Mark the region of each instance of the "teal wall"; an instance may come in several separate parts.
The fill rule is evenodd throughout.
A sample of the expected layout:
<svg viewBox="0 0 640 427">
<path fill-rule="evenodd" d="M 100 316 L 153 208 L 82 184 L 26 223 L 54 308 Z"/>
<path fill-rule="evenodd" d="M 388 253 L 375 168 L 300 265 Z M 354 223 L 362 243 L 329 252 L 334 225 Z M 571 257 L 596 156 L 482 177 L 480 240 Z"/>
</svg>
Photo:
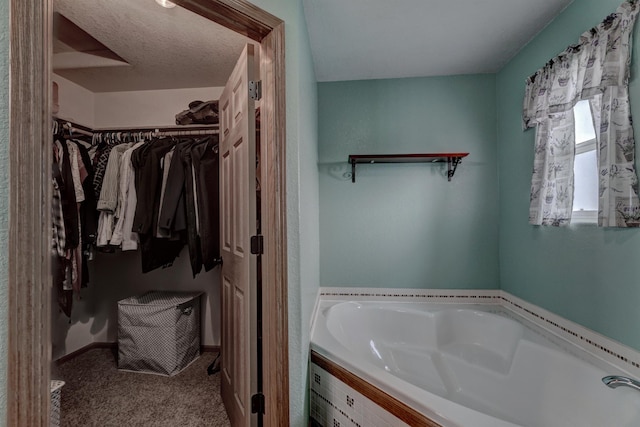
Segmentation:
<svg viewBox="0 0 640 427">
<path fill-rule="evenodd" d="M 460 76 L 318 83 L 320 202 L 320 281 L 323 286 L 403 287 L 420 288 L 498 288 L 498 181 L 497 177 L 495 75 L 468 75 Z M 346 162 L 349 154 L 453 152 L 470 152 L 463 161 L 451 182 L 446 181 L 446 164 L 358 165 L 355 184 L 343 176 L 351 169 Z"/>
<path fill-rule="evenodd" d="M 7 352 L 8 296 L 8 220 L 9 192 L 8 181 L 9 165 L 8 156 L 9 134 L 9 25 L 9 0 L 0 0 L 0 425 L 4 425 L 6 417 Z"/>
<path fill-rule="evenodd" d="M 497 76 L 498 153 L 500 180 L 500 280 L 501 288 L 515 295 L 630 346 L 640 349 L 640 229 L 600 229 L 594 226 L 573 226 L 569 228 L 545 228 L 530 226 L 527 222 L 534 139 L 534 130 L 523 132 L 521 128 L 521 112 L 526 78 L 570 44 L 576 43 L 581 33 L 596 25 L 619 6 L 622 0 L 576 0 L 520 52 Z M 638 66 L 640 39 L 640 25 L 636 24 L 630 91 L 633 114 L 638 124 L 640 118 L 640 70 Z"/>
<path fill-rule="evenodd" d="M 521 112 L 526 78 L 619 6 L 621 0 L 575 0 L 496 75 L 487 75 L 318 83 L 320 201 L 320 283 L 326 286 L 416 287 L 429 288 L 501 288 L 515 295 L 630 346 L 640 350 L 640 310 L 636 309 L 640 300 L 640 230 L 603 229 L 585 225 L 559 229 L 528 226 L 528 207 L 535 132 L 521 130 Z M 436 165 L 359 165 L 355 185 L 344 179 L 348 154 L 429 152 L 450 150 L 470 152 L 450 184 L 441 175 L 444 171 Z M 640 25 L 636 25 L 630 89 L 633 115 L 640 115 L 640 86 L 638 61 Z"/>
</svg>

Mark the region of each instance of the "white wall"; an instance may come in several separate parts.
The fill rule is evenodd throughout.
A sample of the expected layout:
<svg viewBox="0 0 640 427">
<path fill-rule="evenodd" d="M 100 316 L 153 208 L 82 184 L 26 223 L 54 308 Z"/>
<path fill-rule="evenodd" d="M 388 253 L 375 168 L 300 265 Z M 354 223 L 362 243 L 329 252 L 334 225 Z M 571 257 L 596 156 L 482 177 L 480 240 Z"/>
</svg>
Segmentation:
<svg viewBox="0 0 640 427">
<path fill-rule="evenodd" d="M 59 111 L 56 115 L 57 117 L 90 127 L 94 127 L 95 119 L 94 107 L 95 103 L 95 97 L 94 93 L 54 73 L 52 79 L 58 86 L 58 98 L 60 107 Z"/>
<path fill-rule="evenodd" d="M 95 259 L 90 262 L 90 285 L 82 290 L 80 299 L 74 299 L 71 319 L 67 318 L 57 307 L 53 301 L 52 343 L 54 360 L 94 342 L 115 342 L 117 338 L 117 301 L 124 298 L 151 290 L 200 290 L 207 294 L 203 296 L 202 345 L 220 346 L 220 292 L 219 269 L 200 273 L 195 280 L 191 273 L 188 251 L 186 246 L 172 267 L 161 269 L 145 274 L 141 273 L 140 252 L 109 253 L 97 253 Z M 196 100 L 205 101 L 218 98 L 223 88 L 210 88 L 102 93 L 93 93 L 59 76 L 54 76 L 54 80 L 59 83 L 60 107 L 59 116 L 93 128 L 120 128 L 175 125 L 175 115 L 188 107 L 189 102 Z"/>
<path fill-rule="evenodd" d="M 53 358 L 56 359 L 94 342 L 117 342 L 117 302 L 132 295 L 138 295 L 150 290 L 158 290 L 201 291 L 205 293 L 202 298 L 201 345 L 220 345 L 220 288 L 218 276 L 219 268 L 206 273 L 204 271 L 195 278 L 192 277 L 188 251 L 186 246 L 171 267 L 155 270 L 145 274 L 141 273 L 140 251 L 110 253 L 97 253 L 95 259 L 90 262 L 89 276 L 91 281 L 88 287 L 82 290 L 80 300 L 75 299 L 72 315 L 70 320 L 55 307 L 53 312 L 57 313 L 52 329 Z"/>
<path fill-rule="evenodd" d="M 163 125 L 168 126 L 175 125 L 175 115 L 187 109 L 190 102 L 195 100 L 206 101 L 219 99 L 223 87 L 209 87 L 201 88 L 139 91 L 95 93 L 95 128 L 159 126 Z"/>
</svg>

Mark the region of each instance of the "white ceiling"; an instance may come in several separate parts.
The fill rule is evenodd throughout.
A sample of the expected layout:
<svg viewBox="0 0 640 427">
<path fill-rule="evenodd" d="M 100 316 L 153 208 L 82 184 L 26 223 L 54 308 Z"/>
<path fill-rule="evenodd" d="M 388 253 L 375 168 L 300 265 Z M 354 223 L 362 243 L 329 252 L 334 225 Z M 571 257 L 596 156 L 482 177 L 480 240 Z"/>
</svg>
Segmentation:
<svg viewBox="0 0 640 427">
<path fill-rule="evenodd" d="M 303 0 L 317 80 L 332 81 L 496 72 L 572 0 Z M 180 7 L 164 9 L 151 0 L 54 0 L 54 9 L 95 39 L 77 45 L 96 46 L 95 51 L 81 55 L 70 50 L 68 43 L 54 42 L 54 71 L 94 92 L 100 92 L 218 86 L 224 85 L 244 45 L 252 41 L 209 20 Z"/>
<path fill-rule="evenodd" d="M 94 92 L 103 92 L 198 87 L 224 86 L 244 45 L 251 40 L 211 21 L 180 7 L 170 9 L 162 8 L 153 0 L 54 0 L 54 9 L 90 35 L 124 61 L 106 61 L 103 54 L 74 56 L 64 44 L 54 42 L 54 48 L 58 48 L 53 58 L 54 72 Z"/>
<path fill-rule="evenodd" d="M 318 81 L 332 81 L 482 73 L 497 72 L 536 34 L 573 0 L 312 0 L 303 0 L 316 74 Z"/>
</svg>

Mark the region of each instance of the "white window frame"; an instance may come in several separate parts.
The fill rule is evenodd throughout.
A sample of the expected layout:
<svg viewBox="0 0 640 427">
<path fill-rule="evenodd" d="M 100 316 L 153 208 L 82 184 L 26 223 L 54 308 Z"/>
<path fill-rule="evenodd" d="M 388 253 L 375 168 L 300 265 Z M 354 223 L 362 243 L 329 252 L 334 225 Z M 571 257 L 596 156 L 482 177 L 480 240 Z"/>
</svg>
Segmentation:
<svg viewBox="0 0 640 427">
<path fill-rule="evenodd" d="M 570 224 L 584 224 L 597 225 L 598 219 L 598 210 L 573 210 Z M 596 149 L 597 145 L 596 138 L 591 139 L 575 145 L 575 155 L 582 154 Z"/>
</svg>

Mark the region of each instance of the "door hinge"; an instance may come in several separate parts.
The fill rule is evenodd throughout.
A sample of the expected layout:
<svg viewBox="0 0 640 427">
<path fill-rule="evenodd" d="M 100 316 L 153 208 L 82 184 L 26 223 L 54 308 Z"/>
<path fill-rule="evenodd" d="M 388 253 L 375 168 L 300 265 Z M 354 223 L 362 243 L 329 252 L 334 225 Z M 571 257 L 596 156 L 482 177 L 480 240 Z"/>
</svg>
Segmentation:
<svg viewBox="0 0 640 427">
<path fill-rule="evenodd" d="M 262 86 L 261 81 L 249 81 L 249 96 L 251 99 L 256 101 L 261 99 L 262 95 Z"/>
<path fill-rule="evenodd" d="M 250 242 L 251 250 L 251 254 L 258 255 L 262 255 L 263 253 L 263 236 L 261 235 L 251 236 Z"/>
<path fill-rule="evenodd" d="M 265 399 L 263 394 L 262 393 L 258 393 L 251 396 L 251 405 L 252 413 L 257 413 L 264 414 L 265 412 Z"/>
</svg>

